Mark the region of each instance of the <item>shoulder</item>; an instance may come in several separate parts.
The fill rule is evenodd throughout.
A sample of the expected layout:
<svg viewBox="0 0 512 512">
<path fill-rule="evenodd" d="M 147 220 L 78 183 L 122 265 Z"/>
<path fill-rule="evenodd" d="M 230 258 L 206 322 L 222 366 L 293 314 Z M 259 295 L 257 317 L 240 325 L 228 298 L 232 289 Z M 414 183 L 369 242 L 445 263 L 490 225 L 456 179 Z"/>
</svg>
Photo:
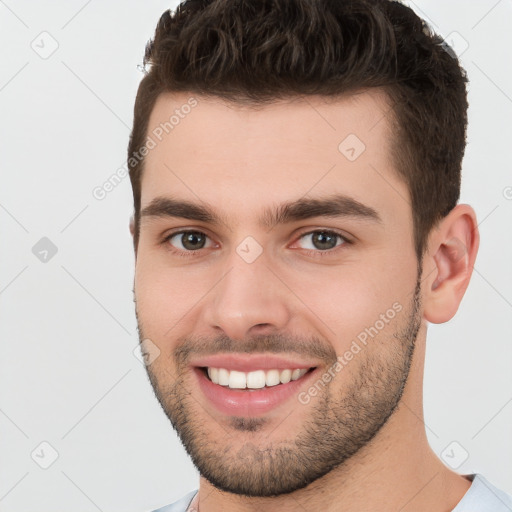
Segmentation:
<svg viewBox="0 0 512 512">
<path fill-rule="evenodd" d="M 474 512 L 476 509 L 479 512 L 512 512 L 512 495 L 496 487 L 481 474 L 477 473 L 473 475 L 473 483 L 461 500 L 452 512 Z"/>
<path fill-rule="evenodd" d="M 195 495 L 196 495 L 198 491 L 197 489 L 190 492 L 183 497 L 179 500 L 171 504 L 165 506 L 151 512 L 186 512 L 186 511 Z"/>
</svg>

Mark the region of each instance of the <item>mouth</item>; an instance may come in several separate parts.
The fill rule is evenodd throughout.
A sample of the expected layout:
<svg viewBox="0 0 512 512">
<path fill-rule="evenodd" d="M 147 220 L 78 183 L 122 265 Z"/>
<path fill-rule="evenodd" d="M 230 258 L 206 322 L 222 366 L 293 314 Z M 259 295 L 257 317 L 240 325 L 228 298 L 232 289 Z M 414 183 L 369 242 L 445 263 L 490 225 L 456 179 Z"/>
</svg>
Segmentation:
<svg viewBox="0 0 512 512">
<path fill-rule="evenodd" d="M 285 385 L 291 382 L 300 380 L 307 374 L 314 371 L 316 367 L 305 368 L 269 369 L 265 370 L 263 369 L 247 372 L 214 367 L 198 367 L 198 370 L 212 383 L 232 390 L 253 392 L 262 389 L 267 389 Z"/>
<path fill-rule="evenodd" d="M 249 417 L 260 416 L 270 412 L 280 406 L 289 408 L 291 401 L 294 408 L 304 403 L 299 400 L 301 393 L 305 392 L 316 377 L 321 371 L 321 367 L 295 368 L 282 368 L 260 369 L 245 372 L 212 366 L 199 366 L 192 369 L 197 381 L 197 385 L 207 403 L 223 415 Z"/>
</svg>

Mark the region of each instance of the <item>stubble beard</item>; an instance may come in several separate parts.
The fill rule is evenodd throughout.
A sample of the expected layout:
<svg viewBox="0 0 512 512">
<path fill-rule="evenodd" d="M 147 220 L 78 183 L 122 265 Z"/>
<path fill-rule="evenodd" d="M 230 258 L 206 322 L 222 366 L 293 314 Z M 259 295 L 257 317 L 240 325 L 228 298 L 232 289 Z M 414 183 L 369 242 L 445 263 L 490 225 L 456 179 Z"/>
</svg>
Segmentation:
<svg viewBox="0 0 512 512">
<path fill-rule="evenodd" d="M 308 419 L 303 421 L 298 434 L 292 439 L 284 433 L 285 441 L 279 443 L 270 441 L 263 448 L 252 441 L 255 435 L 264 432 L 267 424 L 277 432 L 279 428 L 271 427 L 269 418 L 262 417 L 230 417 L 228 423 L 212 425 L 221 435 L 214 436 L 210 427 L 215 421 L 190 394 L 190 373 L 178 370 L 174 383 L 167 383 L 168 374 L 159 367 L 147 366 L 147 372 L 157 398 L 197 469 L 210 483 L 222 491 L 252 497 L 271 497 L 290 493 L 302 489 L 342 465 L 369 443 L 393 414 L 402 396 L 412 362 L 416 340 L 421 323 L 420 280 L 418 276 L 413 298 L 402 320 L 392 334 L 385 337 L 379 334 L 355 356 L 350 365 L 358 365 L 352 373 L 353 379 L 345 382 L 341 390 L 335 389 L 336 377 L 309 404 Z M 371 343 L 386 347 L 385 356 L 376 356 Z M 304 406 L 297 401 L 296 408 L 302 412 Z M 140 339 L 145 339 L 139 322 Z M 240 434 L 244 436 L 240 448 Z M 293 411 L 286 423 L 294 416 Z"/>
</svg>

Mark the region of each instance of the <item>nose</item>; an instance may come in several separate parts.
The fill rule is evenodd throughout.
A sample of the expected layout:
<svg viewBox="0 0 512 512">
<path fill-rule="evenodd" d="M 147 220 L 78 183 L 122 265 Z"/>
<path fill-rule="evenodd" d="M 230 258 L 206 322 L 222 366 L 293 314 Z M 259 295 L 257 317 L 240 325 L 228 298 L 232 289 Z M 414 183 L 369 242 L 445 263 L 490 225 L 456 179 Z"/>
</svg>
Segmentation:
<svg viewBox="0 0 512 512">
<path fill-rule="evenodd" d="M 290 321 L 290 299 L 285 284 L 275 275 L 276 271 L 269 268 L 262 257 L 251 263 L 246 262 L 236 252 L 227 263 L 224 275 L 208 296 L 209 300 L 205 306 L 205 319 L 209 329 L 220 330 L 233 340 L 241 340 L 253 335 L 261 335 L 281 332 L 286 329 Z"/>
</svg>

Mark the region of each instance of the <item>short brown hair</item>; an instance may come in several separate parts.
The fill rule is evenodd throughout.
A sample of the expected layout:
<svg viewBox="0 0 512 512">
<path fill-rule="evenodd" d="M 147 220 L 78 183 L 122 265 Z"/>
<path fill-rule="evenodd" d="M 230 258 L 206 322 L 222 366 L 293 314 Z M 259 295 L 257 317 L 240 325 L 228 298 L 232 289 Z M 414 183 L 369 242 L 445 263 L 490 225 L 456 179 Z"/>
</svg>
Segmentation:
<svg viewBox="0 0 512 512">
<path fill-rule="evenodd" d="M 332 97 L 373 87 L 384 89 L 393 105 L 390 118 L 393 128 L 392 153 L 398 174 L 408 185 L 412 203 L 415 251 L 421 261 L 429 231 L 457 204 L 460 193 L 461 165 L 465 147 L 467 119 L 466 75 L 452 50 L 409 8 L 399 2 L 386 0 L 189 0 L 162 14 L 153 39 L 146 46 L 144 61 L 146 73 L 139 86 L 135 103 L 133 128 L 128 148 L 128 164 L 134 197 L 135 245 L 138 241 L 142 173 L 145 160 L 129 159 L 146 141 L 149 118 L 157 98 L 163 92 L 190 92 L 224 99 L 238 104 L 260 105 L 292 96 L 317 95 Z"/>
</svg>

